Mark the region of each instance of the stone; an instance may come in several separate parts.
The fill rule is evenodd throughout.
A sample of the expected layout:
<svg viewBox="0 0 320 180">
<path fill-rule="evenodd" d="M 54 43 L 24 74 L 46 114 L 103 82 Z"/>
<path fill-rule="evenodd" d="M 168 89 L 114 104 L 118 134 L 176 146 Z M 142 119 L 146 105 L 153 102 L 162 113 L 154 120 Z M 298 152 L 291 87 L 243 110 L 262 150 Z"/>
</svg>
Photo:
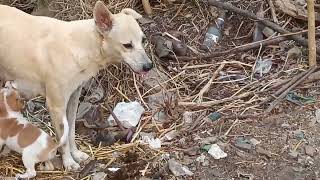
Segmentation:
<svg viewBox="0 0 320 180">
<path fill-rule="evenodd" d="M 305 147 L 305 151 L 306 155 L 313 157 L 315 155 L 316 151 L 316 149 L 309 145 L 306 145 Z"/>
</svg>

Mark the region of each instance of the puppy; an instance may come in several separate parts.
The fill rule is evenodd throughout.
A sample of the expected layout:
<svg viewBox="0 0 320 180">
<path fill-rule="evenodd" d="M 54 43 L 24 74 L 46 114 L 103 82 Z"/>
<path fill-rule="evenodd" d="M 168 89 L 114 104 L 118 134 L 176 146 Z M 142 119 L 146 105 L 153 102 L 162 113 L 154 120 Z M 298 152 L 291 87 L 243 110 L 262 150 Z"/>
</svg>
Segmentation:
<svg viewBox="0 0 320 180">
<path fill-rule="evenodd" d="M 17 174 L 16 177 L 19 178 L 31 178 L 36 176 L 35 164 L 39 162 L 45 162 L 46 166 L 52 166 L 50 160 L 56 155 L 57 149 L 65 143 L 67 139 L 68 129 L 68 122 L 65 120 L 64 122 L 65 130 L 59 144 L 55 142 L 51 137 L 42 130 L 37 127 L 26 120 L 23 116 L 21 112 L 23 106 L 18 91 L 16 90 L 16 86 L 13 82 L 9 81 L 5 83 L 5 87 L 0 90 L 0 147 L 6 145 L 10 149 L 22 154 L 22 160 L 27 172 L 23 174 Z"/>
<path fill-rule="evenodd" d="M 102 1 L 97 1 L 93 10 L 93 18 L 91 19 L 72 21 L 67 22 L 47 17 L 33 16 L 12 7 L 0 5 L 0 79 L 5 81 L 13 80 L 18 84 L 19 92 L 23 93 L 25 98 L 29 98 L 39 95 L 45 96 L 52 124 L 59 139 L 65 133 L 63 130 L 63 121 L 67 120 L 69 124 L 69 136 L 66 143 L 62 148 L 62 156 L 64 167 L 68 170 L 76 170 L 80 168 L 79 163 L 90 157 L 85 153 L 79 150 L 75 142 L 75 121 L 82 85 L 102 69 L 109 65 L 122 62 L 135 72 L 139 74 L 144 74 L 153 68 L 153 64 L 147 55 L 144 48 L 144 43 L 145 36 L 136 20 L 143 17 L 132 9 L 127 8 L 116 14 L 111 13 Z"/>
</svg>

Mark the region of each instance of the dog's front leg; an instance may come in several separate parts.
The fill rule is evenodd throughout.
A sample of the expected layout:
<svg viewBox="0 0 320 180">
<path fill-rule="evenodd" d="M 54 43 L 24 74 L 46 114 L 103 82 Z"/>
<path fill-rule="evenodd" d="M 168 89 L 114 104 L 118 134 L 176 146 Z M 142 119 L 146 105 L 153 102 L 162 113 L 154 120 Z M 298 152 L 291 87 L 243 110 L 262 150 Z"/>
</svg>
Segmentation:
<svg viewBox="0 0 320 180">
<path fill-rule="evenodd" d="M 67 117 L 69 124 L 70 128 L 69 133 L 70 134 L 69 139 L 70 146 L 71 152 L 72 155 L 75 160 L 80 163 L 81 162 L 89 158 L 89 155 L 79 150 L 78 150 L 77 146 L 75 142 L 75 123 L 78 106 L 79 100 L 81 94 L 82 86 L 80 86 L 74 91 L 69 100 L 67 107 Z"/>
<path fill-rule="evenodd" d="M 51 121 L 55 129 L 58 140 L 62 137 L 64 129 L 63 122 L 63 118 L 67 118 L 66 111 L 67 107 L 67 103 L 70 97 L 70 94 L 66 93 L 68 91 L 64 91 L 64 90 L 63 86 L 59 85 L 47 85 L 46 88 L 46 102 L 49 109 L 50 117 L 51 117 Z M 69 170 L 76 170 L 80 169 L 80 166 L 73 158 L 70 151 L 70 144 L 68 139 L 66 143 L 62 148 L 62 159 L 65 169 Z"/>
</svg>

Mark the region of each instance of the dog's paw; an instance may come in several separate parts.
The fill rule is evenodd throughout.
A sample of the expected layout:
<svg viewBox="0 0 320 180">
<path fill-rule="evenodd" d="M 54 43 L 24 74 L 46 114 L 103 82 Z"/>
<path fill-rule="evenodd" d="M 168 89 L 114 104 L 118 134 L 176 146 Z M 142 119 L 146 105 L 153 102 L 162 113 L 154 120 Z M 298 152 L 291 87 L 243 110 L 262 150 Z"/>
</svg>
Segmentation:
<svg viewBox="0 0 320 180">
<path fill-rule="evenodd" d="M 16 174 L 15 178 L 16 176 L 16 179 L 27 179 L 32 178 L 36 176 L 36 172 L 34 171 L 32 172 L 27 172 L 23 174 Z"/>
<path fill-rule="evenodd" d="M 74 160 L 71 156 L 70 158 L 64 158 L 63 161 L 64 168 L 68 171 L 75 171 L 80 169 L 80 165 L 76 162 Z"/>
<path fill-rule="evenodd" d="M 80 163 L 86 160 L 90 157 L 89 155 L 79 150 L 75 150 L 77 151 L 72 152 L 72 155 L 76 162 L 77 161 L 79 163 Z"/>
</svg>

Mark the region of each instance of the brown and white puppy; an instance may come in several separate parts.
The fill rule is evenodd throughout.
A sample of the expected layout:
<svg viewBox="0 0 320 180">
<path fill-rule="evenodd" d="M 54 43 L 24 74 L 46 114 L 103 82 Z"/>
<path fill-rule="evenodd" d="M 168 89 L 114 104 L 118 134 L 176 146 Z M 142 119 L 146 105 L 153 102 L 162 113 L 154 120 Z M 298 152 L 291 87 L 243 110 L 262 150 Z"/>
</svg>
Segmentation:
<svg viewBox="0 0 320 180">
<path fill-rule="evenodd" d="M 136 20 L 142 16 L 132 9 L 123 9 L 119 14 L 112 14 L 108 9 L 101 1 L 97 1 L 94 8 L 93 14 L 94 18 L 92 19 L 67 22 L 47 17 L 32 16 L 17 9 L 9 6 L 0 5 L 0 78 L 4 80 L 15 80 L 19 87 L 20 92 L 29 97 L 35 96 L 39 94 L 45 96 L 52 123 L 55 128 L 58 139 L 64 133 L 62 128 L 63 120 L 67 119 L 69 126 L 69 137 L 66 144 L 63 148 L 62 156 L 64 166 L 68 171 L 81 168 L 78 163 L 90 157 L 81 151 L 79 151 L 75 142 L 75 121 L 82 84 L 98 73 L 98 71 L 105 67 L 109 64 L 122 62 L 128 65 L 134 72 L 143 74 L 152 69 L 153 64 L 146 54 L 143 43 L 144 35 Z"/>
<path fill-rule="evenodd" d="M 65 129 L 64 133 L 61 139 L 59 144 L 55 142 L 50 136 L 36 126 L 27 121 L 23 116 L 21 112 L 22 108 L 23 108 L 19 93 L 15 88 L 16 86 L 14 83 L 10 81 L 6 83 L 5 87 L 0 90 L 0 147 L 6 145 L 10 149 L 22 154 L 22 160 L 27 172 L 23 174 L 17 174 L 16 177 L 19 178 L 31 178 L 36 176 L 35 164 L 39 162 L 45 162 L 47 167 L 48 166 L 52 165 L 50 161 L 56 155 L 57 149 L 65 143 L 68 137 L 68 124 L 67 120 L 64 121 Z"/>
</svg>

